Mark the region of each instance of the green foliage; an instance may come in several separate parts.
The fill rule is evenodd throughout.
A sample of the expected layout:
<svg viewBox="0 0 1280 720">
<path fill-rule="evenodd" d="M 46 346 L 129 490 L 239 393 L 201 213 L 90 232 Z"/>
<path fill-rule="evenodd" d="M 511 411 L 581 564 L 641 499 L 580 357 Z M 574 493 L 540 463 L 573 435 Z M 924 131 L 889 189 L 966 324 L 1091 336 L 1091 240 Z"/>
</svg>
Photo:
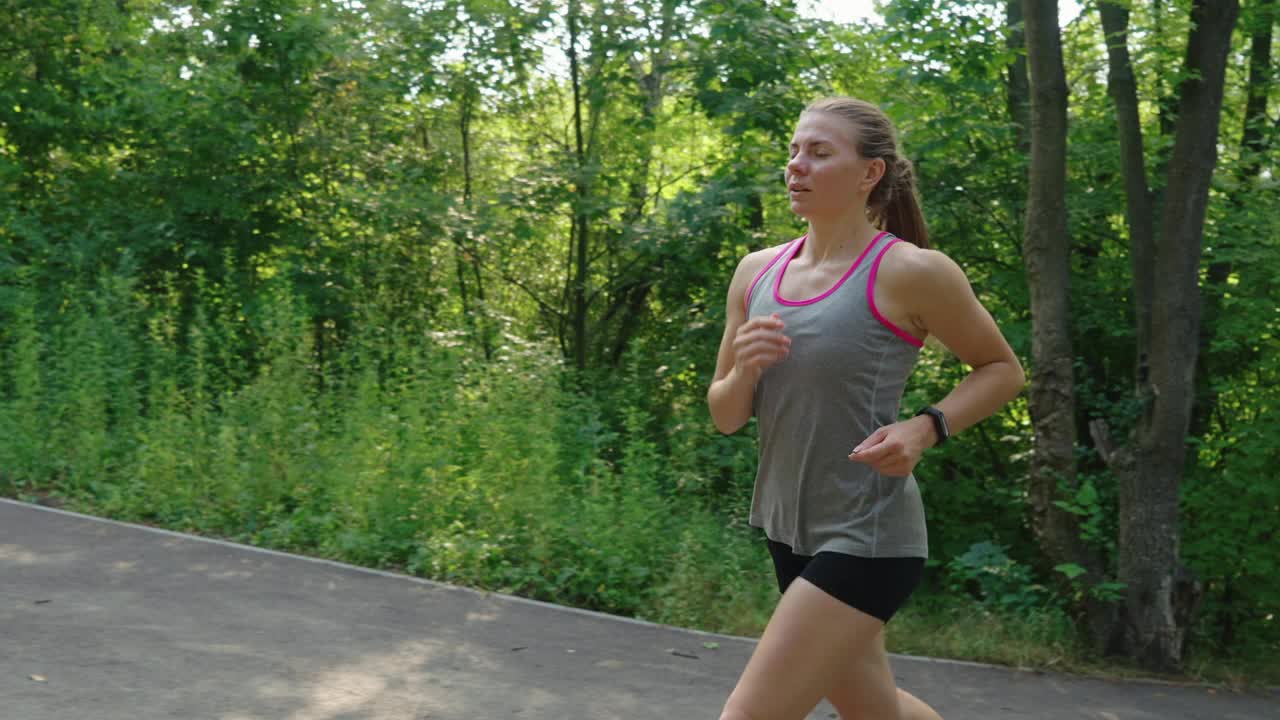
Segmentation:
<svg viewBox="0 0 1280 720">
<path fill-rule="evenodd" d="M 1114 513 L 1106 511 L 1093 479 L 1085 476 L 1075 489 L 1074 494 L 1066 495 L 1068 499 L 1054 501 L 1054 505 L 1077 517 L 1081 538 L 1088 544 L 1106 549 L 1114 546 L 1114 534 L 1103 530 L 1107 518 L 1114 517 Z"/>
<path fill-rule="evenodd" d="M 964 553 L 953 558 L 947 564 L 948 587 L 955 593 L 966 593 L 978 601 L 981 606 L 1007 612 L 1029 612 L 1045 605 L 1049 597 L 1047 589 L 1034 581 L 1032 569 L 1010 558 L 1005 546 L 988 541 L 983 541 L 974 544 Z"/>
</svg>

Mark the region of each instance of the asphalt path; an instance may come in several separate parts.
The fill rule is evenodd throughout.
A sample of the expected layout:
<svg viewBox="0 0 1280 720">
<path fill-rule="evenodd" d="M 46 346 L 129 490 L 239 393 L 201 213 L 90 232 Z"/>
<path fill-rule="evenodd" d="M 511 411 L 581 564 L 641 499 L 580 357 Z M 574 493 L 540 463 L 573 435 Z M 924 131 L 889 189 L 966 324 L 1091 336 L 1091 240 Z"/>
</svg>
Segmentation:
<svg viewBox="0 0 1280 720">
<path fill-rule="evenodd" d="M 714 720 L 753 648 L 753 639 L 690 631 L 128 524 L 0 499 L 0 720 L 288 719 L 293 720 L 491 720 L 522 718 L 557 720 Z M 1280 695 L 1235 694 L 1218 688 L 1144 682 L 1117 682 L 897 655 L 891 659 L 898 683 L 932 704 L 948 720 L 1039 718 L 1046 720 L 1280 720 Z M 809 717 L 833 719 L 834 711 L 823 703 Z"/>
</svg>

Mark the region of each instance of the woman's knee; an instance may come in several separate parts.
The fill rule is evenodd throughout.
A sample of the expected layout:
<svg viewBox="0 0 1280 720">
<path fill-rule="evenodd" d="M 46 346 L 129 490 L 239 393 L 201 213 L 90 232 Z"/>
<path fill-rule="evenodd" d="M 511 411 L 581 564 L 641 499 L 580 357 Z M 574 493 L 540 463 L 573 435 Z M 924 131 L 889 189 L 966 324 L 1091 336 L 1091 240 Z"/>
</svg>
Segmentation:
<svg viewBox="0 0 1280 720">
<path fill-rule="evenodd" d="M 883 645 L 883 634 L 871 650 L 847 664 L 841 678 L 825 696 L 837 710 L 841 720 L 905 720 L 905 716 L 901 715 L 901 691 L 897 688 Z"/>
</svg>

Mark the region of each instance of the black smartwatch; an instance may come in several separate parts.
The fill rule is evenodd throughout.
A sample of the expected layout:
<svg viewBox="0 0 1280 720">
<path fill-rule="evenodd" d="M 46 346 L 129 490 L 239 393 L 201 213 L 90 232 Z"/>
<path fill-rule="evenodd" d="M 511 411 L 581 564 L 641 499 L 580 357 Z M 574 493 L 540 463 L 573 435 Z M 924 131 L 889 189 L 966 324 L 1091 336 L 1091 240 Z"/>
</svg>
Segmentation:
<svg viewBox="0 0 1280 720">
<path fill-rule="evenodd" d="M 932 419 L 934 427 L 938 437 L 936 445 L 940 446 L 946 442 L 950 435 L 949 430 L 945 416 L 942 411 L 933 406 L 928 406 L 917 412 L 915 416 L 928 415 Z"/>
</svg>

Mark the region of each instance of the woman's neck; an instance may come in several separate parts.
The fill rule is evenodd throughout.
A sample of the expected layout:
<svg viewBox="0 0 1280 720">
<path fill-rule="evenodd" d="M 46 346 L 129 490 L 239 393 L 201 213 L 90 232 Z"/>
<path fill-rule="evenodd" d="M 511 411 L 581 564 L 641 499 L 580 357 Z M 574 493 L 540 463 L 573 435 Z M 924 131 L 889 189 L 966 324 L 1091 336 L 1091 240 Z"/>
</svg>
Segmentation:
<svg viewBox="0 0 1280 720">
<path fill-rule="evenodd" d="M 810 219 L 808 233 L 800 254 L 814 265 L 822 264 L 828 261 L 847 262 L 858 256 L 872 241 L 880 231 L 863 215 L 851 217 L 847 216 L 826 221 Z"/>
</svg>

